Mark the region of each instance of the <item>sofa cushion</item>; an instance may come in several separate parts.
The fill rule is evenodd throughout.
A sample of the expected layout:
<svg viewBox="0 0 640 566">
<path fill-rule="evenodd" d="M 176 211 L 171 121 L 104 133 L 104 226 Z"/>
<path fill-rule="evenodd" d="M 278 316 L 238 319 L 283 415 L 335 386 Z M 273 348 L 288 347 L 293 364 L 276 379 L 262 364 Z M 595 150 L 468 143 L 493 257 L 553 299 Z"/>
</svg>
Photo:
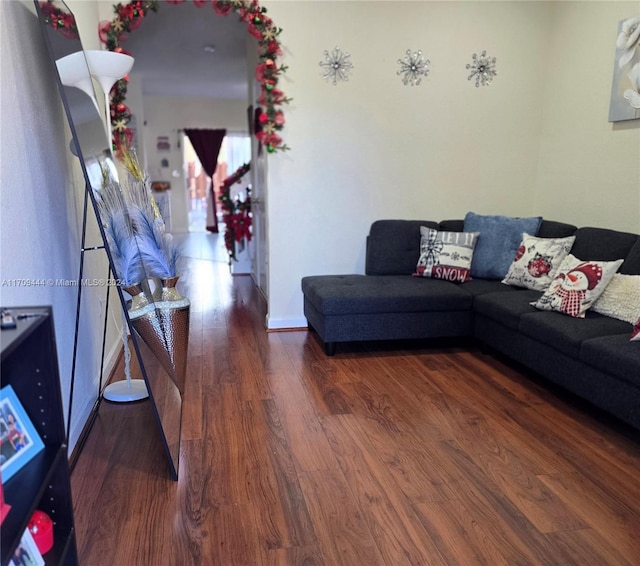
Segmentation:
<svg viewBox="0 0 640 566">
<path fill-rule="evenodd" d="M 444 220 L 439 222 L 439 230 L 460 232 L 464 231 L 464 219 L 452 219 L 450 220 Z"/>
<path fill-rule="evenodd" d="M 582 260 L 593 260 L 612 261 L 620 259 L 625 259 L 638 239 L 638 235 L 634 234 L 607 229 L 588 227 L 583 227 L 576 230 L 575 234 L 576 238 L 571 253 L 578 258 Z M 629 273 L 627 270 L 623 273 Z M 640 256 L 640 249 L 638 252 Z"/>
<path fill-rule="evenodd" d="M 556 276 L 549 287 L 533 306 L 539 309 L 560 312 L 575 317 L 584 318 L 586 312 L 604 291 L 609 282 L 621 264 L 623 260 L 611 261 L 582 261 L 570 254 L 565 259 L 560 267 Z"/>
<path fill-rule="evenodd" d="M 603 336 L 583 341 L 579 357 L 585 362 L 597 368 L 606 373 L 614 375 L 640 387 L 640 344 L 629 341 L 629 333 Z"/>
<path fill-rule="evenodd" d="M 468 211 L 464 221 L 464 232 L 480 232 L 479 240 L 475 250 L 471 268 L 471 278 L 502 279 L 506 275 L 521 241 L 523 232 L 535 235 L 539 232 L 542 217 L 518 218 L 496 215 L 480 215 Z"/>
<path fill-rule="evenodd" d="M 477 241 L 478 233 L 441 231 L 421 226 L 420 256 L 416 268 L 416 275 L 429 278 L 442 279 L 455 282 L 464 282 L 470 280 L 469 273 L 474 249 Z"/>
<path fill-rule="evenodd" d="M 571 224 L 543 219 L 537 235 L 544 238 L 560 238 L 574 235 L 577 229 L 577 227 Z"/>
<path fill-rule="evenodd" d="M 635 243 L 631 248 L 618 272 L 620 273 L 630 275 L 640 275 L 640 237 L 638 237 Z"/>
<path fill-rule="evenodd" d="M 424 226 L 429 228 L 438 229 L 438 223 L 431 221 L 407 220 L 379 220 L 372 224 L 367 238 L 366 257 L 366 267 L 365 271 L 367 275 L 410 275 L 415 272 L 416 265 L 420 254 L 420 227 Z"/>
<path fill-rule="evenodd" d="M 505 285 L 498 280 L 476 279 L 472 279 L 471 281 L 465 282 L 462 286 L 464 290 L 473 296 L 477 296 L 486 294 L 499 292 L 501 293 L 518 292 L 523 289 Z"/>
<path fill-rule="evenodd" d="M 569 253 L 576 236 L 569 236 L 561 238 L 541 238 L 524 233 L 522 241 L 505 277 L 502 282 L 506 284 L 544 292 L 555 276 L 562 262 Z"/>
<path fill-rule="evenodd" d="M 530 303 L 538 298 L 541 293 L 537 291 L 523 289 L 516 293 L 504 292 L 498 292 L 490 293 L 475 297 L 474 302 L 474 312 L 481 315 L 496 321 L 507 327 L 517 331 L 520 323 L 520 317 L 524 314 L 538 312 Z M 511 286 L 506 289 L 513 289 Z"/>
<path fill-rule="evenodd" d="M 460 286 L 442 280 L 400 276 L 340 275 L 305 276 L 302 280 L 302 289 L 306 299 L 312 303 L 318 311 L 326 315 L 443 311 L 471 310 L 473 297 Z"/>
<path fill-rule="evenodd" d="M 536 312 L 523 314 L 520 319 L 519 330 L 522 334 L 554 348 L 574 358 L 579 358 L 581 345 L 585 340 L 608 335 L 621 334 L 625 333 L 629 335 L 631 328 L 630 324 L 596 313 L 588 312 L 585 318 L 577 318 L 566 316 L 562 313 L 552 312 Z"/>
</svg>

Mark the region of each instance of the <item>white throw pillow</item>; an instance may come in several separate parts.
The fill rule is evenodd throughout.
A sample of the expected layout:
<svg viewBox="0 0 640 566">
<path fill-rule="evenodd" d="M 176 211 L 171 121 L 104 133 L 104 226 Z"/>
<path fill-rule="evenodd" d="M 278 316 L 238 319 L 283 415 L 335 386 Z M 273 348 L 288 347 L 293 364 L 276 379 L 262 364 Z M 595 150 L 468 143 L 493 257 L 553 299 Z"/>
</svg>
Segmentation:
<svg viewBox="0 0 640 566">
<path fill-rule="evenodd" d="M 640 318 L 640 275 L 629 275 L 616 273 L 611 280 L 600 297 L 595 302 L 591 308 L 593 311 L 633 324 Z"/>
</svg>

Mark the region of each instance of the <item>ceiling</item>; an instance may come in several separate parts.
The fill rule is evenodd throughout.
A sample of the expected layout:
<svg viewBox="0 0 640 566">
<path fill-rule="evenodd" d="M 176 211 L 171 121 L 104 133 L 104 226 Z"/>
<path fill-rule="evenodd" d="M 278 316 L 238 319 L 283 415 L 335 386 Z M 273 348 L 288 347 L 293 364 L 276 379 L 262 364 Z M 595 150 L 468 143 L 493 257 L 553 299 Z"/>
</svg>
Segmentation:
<svg viewBox="0 0 640 566">
<path fill-rule="evenodd" d="M 120 44 L 136 59 L 132 72 L 142 77 L 143 95 L 179 97 L 197 97 L 247 100 L 247 75 L 246 42 L 248 36 L 247 27 L 236 15 L 218 16 L 208 3 L 200 9 L 190 2 L 172 6 L 161 1 L 157 13 L 150 11 L 139 28 L 129 34 L 128 38 Z M 207 45 L 215 48 L 213 54 L 204 50 Z"/>
</svg>

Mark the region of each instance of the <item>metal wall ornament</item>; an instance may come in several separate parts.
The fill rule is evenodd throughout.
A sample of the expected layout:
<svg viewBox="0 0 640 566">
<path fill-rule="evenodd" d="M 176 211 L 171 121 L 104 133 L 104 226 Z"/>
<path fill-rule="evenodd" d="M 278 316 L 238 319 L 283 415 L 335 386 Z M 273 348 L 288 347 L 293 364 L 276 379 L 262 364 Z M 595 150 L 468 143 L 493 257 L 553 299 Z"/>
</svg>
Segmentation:
<svg viewBox="0 0 640 566">
<path fill-rule="evenodd" d="M 342 52 L 339 47 L 335 47 L 331 52 L 324 50 L 324 61 L 320 61 L 319 65 L 325 69 L 323 76 L 324 80 L 330 80 L 334 86 L 339 82 L 348 81 L 351 72 L 354 67 L 350 60 L 350 53 Z"/>
<path fill-rule="evenodd" d="M 421 50 L 413 53 L 409 48 L 404 59 L 398 59 L 398 64 L 400 65 L 400 69 L 397 73 L 397 75 L 402 76 L 402 81 L 404 85 L 416 86 L 420 85 L 423 77 L 427 77 L 429 73 L 430 60 L 423 58 L 423 54 Z"/>
<path fill-rule="evenodd" d="M 497 70 L 495 68 L 497 58 L 488 56 L 486 50 L 483 50 L 479 57 L 475 52 L 472 56 L 472 63 L 466 65 L 466 69 L 471 70 L 471 72 L 467 78 L 469 80 L 475 79 L 475 86 L 489 86 L 497 74 Z"/>
</svg>

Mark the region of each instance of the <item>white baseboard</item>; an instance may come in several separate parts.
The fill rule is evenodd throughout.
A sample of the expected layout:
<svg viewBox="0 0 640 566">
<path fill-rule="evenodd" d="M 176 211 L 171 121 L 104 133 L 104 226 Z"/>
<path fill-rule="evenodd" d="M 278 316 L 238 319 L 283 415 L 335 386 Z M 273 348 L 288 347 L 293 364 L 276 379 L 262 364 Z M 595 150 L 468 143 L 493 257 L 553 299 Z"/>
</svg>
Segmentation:
<svg viewBox="0 0 640 566">
<path fill-rule="evenodd" d="M 305 330 L 307 327 L 307 321 L 305 317 L 297 318 L 274 318 L 267 315 L 266 320 L 266 324 L 267 330 Z"/>
<path fill-rule="evenodd" d="M 96 395 L 91 397 L 86 397 L 81 400 L 74 397 L 74 404 L 72 408 L 72 421 L 68 437 L 68 441 L 69 453 L 71 454 L 78 440 L 91 416 L 91 412 L 100 394 L 98 391 L 99 375 L 96 375 L 95 381 L 96 385 Z M 115 340 L 111 347 L 105 354 L 105 358 L 103 370 L 103 387 L 105 386 L 118 360 L 123 348 L 122 338 Z"/>
</svg>

